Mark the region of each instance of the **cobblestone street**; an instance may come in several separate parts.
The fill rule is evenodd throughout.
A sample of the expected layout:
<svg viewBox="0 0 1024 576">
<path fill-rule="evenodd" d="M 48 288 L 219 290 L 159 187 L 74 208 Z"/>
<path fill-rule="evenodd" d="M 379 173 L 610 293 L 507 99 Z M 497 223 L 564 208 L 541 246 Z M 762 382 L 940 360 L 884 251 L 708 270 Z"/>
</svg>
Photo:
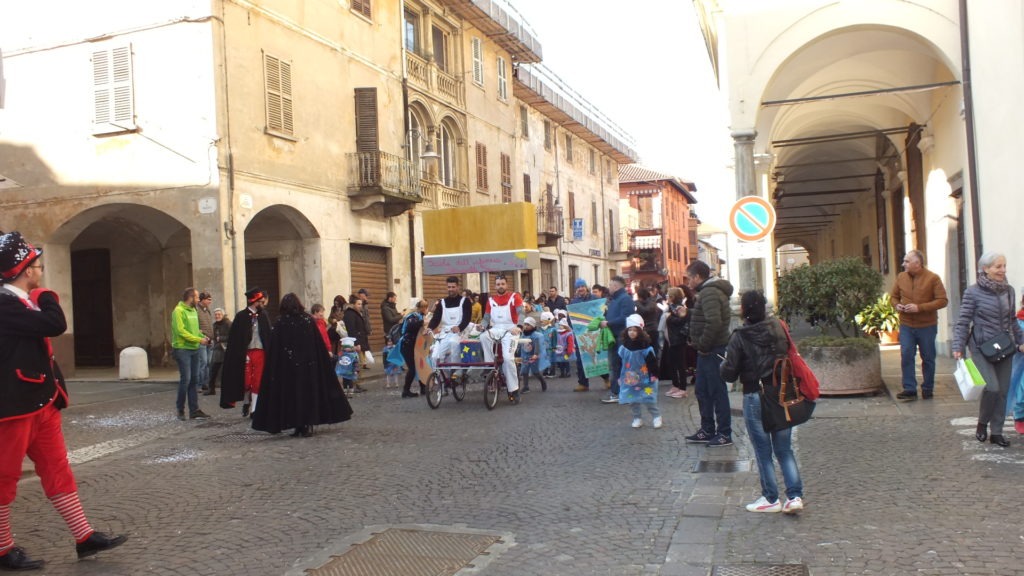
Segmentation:
<svg viewBox="0 0 1024 576">
<path fill-rule="evenodd" d="M 221 411 L 210 397 L 201 397 L 202 408 L 214 416 L 209 422 L 178 422 L 173 415 L 173 383 L 72 382 L 73 407 L 64 412 L 66 435 L 86 509 L 96 529 L 131 535 L 125 547 L 76 563 L 70 536 L 31 475 L 21 481 L 13 519 L 18 544 L 48 562 L 44 574 L 136 575 L 297 574 L 320 565 L 368 527 L 423 525 L 500 534 L 504 542 L 475 573 L 501 575 L 708 574 L 714 564 L 804 563 L 812 574 L 1017 574 L 1022 534 L 1011 513 L 1024 501 L 1014 485 L 1024 466 L 1024 446 L 1011 431 L 1009 450 L 979 444 L 972 438 L 976 404 L 961 401 L 945 363 L 940 365 L 941 378 L 934 401 L 896 404 L 887 396 L 822 399 L 814 420 L 798 430 L 798 448 L 808 508 L 797 517 L 749 514 L 741 506 L 760 495 L 756 472 L 693 473 L 697 461 L 752 459 L 740 418 L 734 419 L 736 445 L 715 450 L 683 442 L 698 420 L 695 400 L 660 400 L 666 427 L 631 430 L 628 408 L 599 404 L 600 390 L 575 394 L 568 379 L 555 380 L 548 392 L 531 391 L 519 407 L 502 403 L 489 413 L 477 385 L 461 404 L 448 397 L 433 411 L 422 398 L 401 400 L 375 380 L 354 401 L 355 414 L 351 422 L 320 429 L 308 440 L 252 432 L 237 411 Z M 883 370 L 891 383 L 899 360 L 886 350 Z"/>
</svg>

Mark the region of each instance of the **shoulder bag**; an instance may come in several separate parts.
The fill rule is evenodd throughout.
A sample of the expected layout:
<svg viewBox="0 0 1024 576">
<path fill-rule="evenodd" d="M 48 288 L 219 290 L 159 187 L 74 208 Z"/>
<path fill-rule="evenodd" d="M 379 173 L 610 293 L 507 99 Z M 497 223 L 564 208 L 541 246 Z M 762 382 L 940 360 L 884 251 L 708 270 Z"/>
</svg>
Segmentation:
<svg viewBox="0 0 1024 576">
<path fill-rule="evenodd" d="M 790 356 L 784 356 L 777 359 L 773 368 L 772 383 L 767 383 L 762 380 L 760 396 L 762 424 L 765 432 L 769 433 L 786 429 L 803 423 L 810 419 L 815 407 L 815 403 L 804 396 L 799 387 L 794 376 Z"/>
<path fill-rule="evenodd" d="M 982 343 L 978 344 L 978 348 L 982 355 L 992 364 L 997 364 L 1012 356 L 1017 352 L 1017 348 L 1009 332 L 1005 331 L 998 334 Z M 1010 305 L 1010 310 L 1013 311 L 1012 298 L 1008 290 L 1007 295 Z"/>
</svg>

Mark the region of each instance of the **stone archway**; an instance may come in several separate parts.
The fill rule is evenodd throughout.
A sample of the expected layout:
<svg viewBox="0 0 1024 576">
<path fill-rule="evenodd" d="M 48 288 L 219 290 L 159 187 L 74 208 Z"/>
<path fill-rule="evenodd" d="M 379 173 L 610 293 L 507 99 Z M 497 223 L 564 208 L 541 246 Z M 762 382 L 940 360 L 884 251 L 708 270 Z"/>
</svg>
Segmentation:
<svg viewBox="0 0 1024 576">
<path fill-rule="evenodd" d="M 245 289 L 258 285 L 269 294 L 269 308 L 272 318 L 276 317 L 280 301 L 284 294 L 291 292 L 297 294 L 307 309 L 315 302 L 323 303 L 323 281 L 320 233 L 307 217 L 294 207 L 279 204 L 269 206 L 254 215 L 245 228 Z"/>
<path fill-rule="evenodd" d="M 118 203 L 94 207 L 79 213 L 57 228 L 46 243 L 52 257 L 66 265 L 55 267 L 55 282 L 66 287 L 71 303 L 65 296 L 65 309 L 69 314 L 69 330 L 60 340 L 62 365 L 73 371 L 75 366 L 115 366 L 119 350 L 135 345 L 146 350 L 151 365 L 166 365 L 169 361 L 169 313 L 180 299 L 184 288 L 192 283 L 192 250 L 190 229 L 173 217 L 157 209 L 137 204 Z"/>
</svg>

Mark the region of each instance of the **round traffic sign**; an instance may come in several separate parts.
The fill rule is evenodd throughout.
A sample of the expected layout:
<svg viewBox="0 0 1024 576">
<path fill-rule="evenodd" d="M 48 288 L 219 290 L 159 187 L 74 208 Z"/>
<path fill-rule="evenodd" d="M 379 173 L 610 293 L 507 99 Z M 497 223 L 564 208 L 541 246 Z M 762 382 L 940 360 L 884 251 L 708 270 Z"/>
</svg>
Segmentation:
<svg viewBox="0 0 1024 576">
<path fill-rule="evenodd" d="M 739 199 L 733 206 L 730 213 L 730 229 L 740 240 L 753 242 L 763 239 L 773 232 L 776 221 L 776 215 L 773 206 L 767 201 L 757 196 L 749 196 Z"/>
</svg>

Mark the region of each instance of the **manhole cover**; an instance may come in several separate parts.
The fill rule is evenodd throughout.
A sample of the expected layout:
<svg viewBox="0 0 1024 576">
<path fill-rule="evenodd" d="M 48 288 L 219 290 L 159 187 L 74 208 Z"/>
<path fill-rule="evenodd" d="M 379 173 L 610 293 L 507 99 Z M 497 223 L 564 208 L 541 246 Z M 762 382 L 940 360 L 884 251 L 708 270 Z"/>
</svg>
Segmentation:
<svg viewBox="0 0 1024 576">
<path fill-rule="evenodd" d="M 741 460 L 737 461 L 731 460 L 711 460 L 713 461 L 702 460 L 694 464 L 691 471 L 695 473 L 727 473 L 746 472 L 751 470 L 751 460 Z"/>
<path fill-rule="evenodd" d="M 469 564 L 474 559 L 500 540 L 497 536 L 482 534 L 466 534 L 446 532 L 403 529 L 387 529 L 339 556 L 333 556 L 329 562 L 318 568 L 306 571 L 309 576 L 439 576 L 452 575 Z"/>
<path fill-rule="evenodd" d="M 756 565 L 724 565 L 714 566 L 711 576 L 809 576 L 809 571 L 807 566 L 803 564 L 760 564 Z"/>
</svg>

